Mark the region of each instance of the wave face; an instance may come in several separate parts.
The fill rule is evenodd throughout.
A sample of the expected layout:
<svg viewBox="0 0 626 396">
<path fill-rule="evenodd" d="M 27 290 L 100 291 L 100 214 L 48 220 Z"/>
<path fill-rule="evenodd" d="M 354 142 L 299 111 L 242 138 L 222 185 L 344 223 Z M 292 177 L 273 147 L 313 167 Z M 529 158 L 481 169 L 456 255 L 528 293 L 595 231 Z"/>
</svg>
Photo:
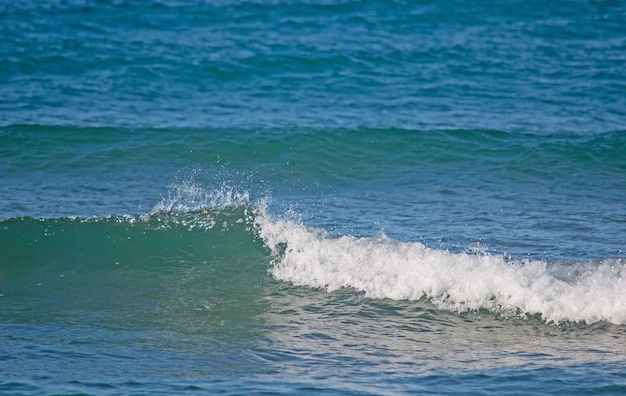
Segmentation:
<svg viewBox="0 0 626 396">
<path fill-rule="evenodd" d="M 117 315 L 123 314 L 127 326 L 148 325 L 151 320 L 160 321 L 211 311 L 210 316 L 218 322 L 224 317 L 241 315 L 255 306 L 255 285 L 263 283 L 267 270 L 265 263 L 266 252 L 250 231 L 248 206 L 231 207 L 190 212 L 162 212 L 140 216 L 114 216 L 102 218 L 72 218 L 46 219 L 18 218 L 2 221 L 1 244 L 3 252 L 3 265 L 0 271 L 0 292 L 3 298 L 5 319 L 12 321 L 39 321 L 51 318 L 75 321 L 84 315 L 91 317 L 98 311 L 103 325 L 123 324 Z M 138 317 L 125 317 L 134 312 Z"/>
</svg>

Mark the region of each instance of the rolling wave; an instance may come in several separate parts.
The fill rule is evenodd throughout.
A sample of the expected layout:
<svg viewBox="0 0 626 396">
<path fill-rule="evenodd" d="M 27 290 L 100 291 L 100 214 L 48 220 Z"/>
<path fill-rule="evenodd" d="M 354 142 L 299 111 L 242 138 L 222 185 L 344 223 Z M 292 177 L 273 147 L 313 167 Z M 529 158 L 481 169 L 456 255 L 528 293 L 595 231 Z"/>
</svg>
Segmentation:
<svg viewBox="0 0 626 396">
<path fill-rule="evenodd" d="M 107 273 L 121 263 L 135 268 L 126 275 L 137 276 L 146 270 L 167 272 L 189 260 L 209 262 L 225 276 L 215 282 L 236 282 L 233 273 L 228 274 L 234 262 L 258 281 L 269 273 L 274 279 L 306 287 L 324 289 L 331 292 L 341 289 L 353 290 L 370 298 L 400 300 L 427 300 L 441 309 L 457 312 L 487 310 L 505 317 L 525 317 L 537 315 L 548 323 L 577 322 L 591 323 L 604 321 L 619 325 L 626 324 L 626 289 L 624 282 L 626 263 L 619 258 L 580 262 L 550 262 L 535 260 L 520 260 L 500 255 L 490 255 L 479 249 L 457 253 L 428 247 L 418 242 L 401 242 L 384 236 L 360 238 L 348 235 L 333 235 L 323 229 L 309 227 L 285 214 L 269 214 L 267 200 L 252 201 L 248 193 L 224 188 L 207 193 L 192 184 L 178 189 L 146 215 L 49 219 L 15 218 L 0 222 L 5 265 L 3 294 L 10 293 L 11 285 L 27 282 L 17 275 L 30 263 L 32 269 L 46 267 L 50 279 L 76 270 L 75 266 L 93 266 L 85 270 L 94 274 Z M 244 276 L 239 270 L 236 277 Z"/>
</svg>

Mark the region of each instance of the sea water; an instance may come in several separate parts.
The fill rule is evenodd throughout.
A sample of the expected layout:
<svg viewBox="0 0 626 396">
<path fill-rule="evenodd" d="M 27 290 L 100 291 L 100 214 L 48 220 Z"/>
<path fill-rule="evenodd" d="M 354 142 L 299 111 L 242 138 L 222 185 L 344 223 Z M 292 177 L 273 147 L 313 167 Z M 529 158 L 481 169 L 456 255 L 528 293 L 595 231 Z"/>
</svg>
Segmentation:
<svg viewBox="0 0 626 396">
<path fill-rule="evenodd" d="M 626 392 L 626 49 L 626 8 L 621 2 L 545 2 L 504 0 L 483 2 L 325 1 L 95 1 L 0 2 L 0 394 L 427 394 L 618 394 Z"/>
</svg>

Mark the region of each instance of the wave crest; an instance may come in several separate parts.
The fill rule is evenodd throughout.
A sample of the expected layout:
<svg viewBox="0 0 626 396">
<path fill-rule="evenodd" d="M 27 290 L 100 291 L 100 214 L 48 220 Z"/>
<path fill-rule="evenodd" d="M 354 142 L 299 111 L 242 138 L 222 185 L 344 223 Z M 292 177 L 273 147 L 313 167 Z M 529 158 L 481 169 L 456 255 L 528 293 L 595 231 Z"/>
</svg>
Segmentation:
<svg viewBox="0 0 626 396">
<path fill-rule="evenodd" d="M 428 299 L 439 308 L 457 312 L 487 310 L 506 316 L 521 316 L 540 315 L 547 323 L 607 321 L 616 324 L 626 324 L 626 290 L 623 277 L 625 269 L 623 260 L 617 259 L 583 263 L 549 263 L 542 261 L 513 261 L 502 256 L 468 253 L 457 253 L 429 248 L 420 243 L 395 241 L 383 236 L 375 238 L 357 238 L 349 236 L 334 237 L 324 231 L 286 220 L 273 220 L 268 217 L 259 217 L 259 234 L 275 257 L 270 272 L 273 277 L 297 285 L 325 289 L 330 292 L 342 288 L 351 288 L 365 293 L 367 297 L 409 300 Z"/>
</svg>

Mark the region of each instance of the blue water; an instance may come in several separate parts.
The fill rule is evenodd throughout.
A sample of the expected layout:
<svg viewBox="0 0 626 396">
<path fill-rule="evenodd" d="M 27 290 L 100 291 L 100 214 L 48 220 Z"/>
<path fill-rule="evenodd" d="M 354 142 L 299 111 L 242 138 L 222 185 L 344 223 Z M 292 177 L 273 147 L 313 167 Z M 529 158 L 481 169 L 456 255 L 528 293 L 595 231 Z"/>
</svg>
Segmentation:
<svg viewBox="0 0 626 396">
<path fill-rule="evenodd" d="M 272 394 L 414 394 L 620 394 L 626 392 L 626 118 L 626 6 L 619 2 L 369 2 L 347 1 L 162 1 L 79 1 L 0 3 L 0 394 Z"/>
</svg>

